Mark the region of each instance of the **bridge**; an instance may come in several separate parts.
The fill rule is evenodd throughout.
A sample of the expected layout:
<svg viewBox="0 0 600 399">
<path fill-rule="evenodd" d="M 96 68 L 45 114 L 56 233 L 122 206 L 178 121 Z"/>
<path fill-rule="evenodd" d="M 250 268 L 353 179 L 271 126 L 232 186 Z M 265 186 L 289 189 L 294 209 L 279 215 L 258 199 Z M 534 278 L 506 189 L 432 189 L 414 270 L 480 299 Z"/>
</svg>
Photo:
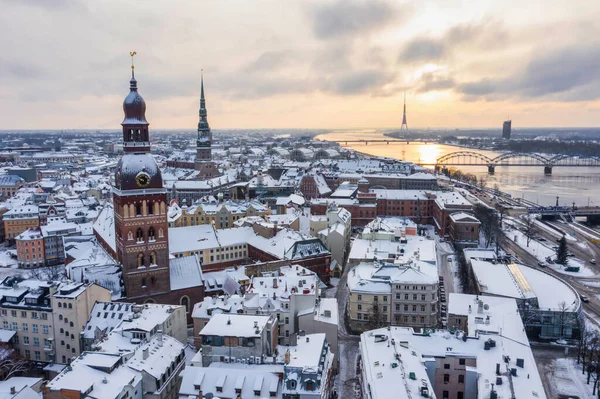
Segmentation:
<svg viewBox="0 0 600 399">
<path fill-rule="evenodd" d="M 388 144 L 401 143 L 410 144 L 410 142 L 421 142 L 426 144 L 433 140 L 413 139 L 365 139 L 361 140 L 341 140 L 336 142 L 344 144 L 342 145 L 355 144 L 363 144 L 368 145 L 369 143 L 373 144 L 374 143 L 384 143 Z"/>
<path fill-rule="evenodd" d="M 600 167 L 600 157 L 567 155 L 562 154 L 549 157 L 535 153 L 525 153 L 511 152 L 503 153 L 493 158 L 491 158 L 481 153 L 473 151 L 457 151 L 438 158 L 435 164 L 420 164 L 423 166 L 433 166 L 438 170 L 443 170 L 450 166 L 487 166 L 489 174 L 493 174 L 496 166 L 516 166 L 523 167 L 538 166 L 544 168 L 544 173 L 549 175 L 552 174 L 552 169 L 557 166 L 572 167 Z"/>
</svg>

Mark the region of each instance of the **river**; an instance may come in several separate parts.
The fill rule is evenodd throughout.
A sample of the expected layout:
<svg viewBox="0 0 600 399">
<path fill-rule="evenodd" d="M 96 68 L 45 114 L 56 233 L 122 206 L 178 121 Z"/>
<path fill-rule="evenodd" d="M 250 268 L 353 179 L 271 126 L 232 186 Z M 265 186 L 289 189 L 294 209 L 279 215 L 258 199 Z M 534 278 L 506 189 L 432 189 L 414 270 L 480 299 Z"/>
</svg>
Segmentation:
<svg viewBox="0 0 600 399">
<path fill-rule="evenodd" d="M 496 166 L 494 175 L 488 175 L 486 166 L 482 165 L 459 167 L 463 172 L 485 177 L 488 187 L 492 187 L 497 183 L 501 190 L 509 193 L 514 197 L 520 197 L 537 203 L 541 205 L 556 205 L 556 197 L 559 197 L 559 205 L 572 206 L 573 202 L 580 206 L 600 206 L 600 168 L 588 167 L 567 167 L 557 166 L 553 168 L 552 175 L 544 175 L 543 166 L 518 167 L 514 166 Z M 466 150 L 462 147 L 431 143 L 422 143 L 416 142 L 387 144 L 383 143 L 365 144 L 354 143 L 343 145 L 345 140 L 357 140 L 388 139 L 382 132 L 375 129 L 336 131 L 318 135 L 315 140 L 335 141 L 346 147 L 367 154 L 392 158 L 417 163 L 434 164 L 439 157 L 452 152 Z M 500 154 L 496 152 L 473 149 L 468 151 L 475 151 L 492 158 Z"/>
</svg>

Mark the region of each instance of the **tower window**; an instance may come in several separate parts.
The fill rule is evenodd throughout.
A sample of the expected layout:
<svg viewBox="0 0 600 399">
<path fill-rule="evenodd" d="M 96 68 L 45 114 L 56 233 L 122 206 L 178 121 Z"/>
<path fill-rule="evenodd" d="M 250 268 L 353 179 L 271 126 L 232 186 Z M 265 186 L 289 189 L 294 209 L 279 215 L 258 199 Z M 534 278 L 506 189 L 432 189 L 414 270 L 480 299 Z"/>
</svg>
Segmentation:
<svg viewBox="0 0 600 399">
<path fill-rule="evenodd" d="M 136 203 L 135 208 L 136 206 L 136 214 L 137 216 L 141 216 L 142 214 L 142 207 L 141 203 Z"/>
<path fill-rule="evenodd" d="M 140 228 L 138 228 L 136 234 L 136 241 L 138 242 L 142 242 L 144 241 L 144 237 L 143 230 Z"/>
<path fill-rule="evenodd" d="M 141 285 L 143 288 L 146 287 L 146 280 L 147 279 L 143 278 L 141 280 Z"/>
<path fill-rule="evenodd" d="M 138 260 L 138 267 L 140 267 L 144 266 L 144 257 L 143 253 L 139 253 L 137 258 Z M 145 285 L 144 283 L 143 285 Z"/>
<path fill-rule="evenodd" d="M 156 265 L 157 263 L 156 254 L 153 250 L 150 254 L 150 261 L 151 265 Z"/>
<path fill-rule="evenodd" d="M 148 240 L 150 241 L 154 241 L 155 239 L 155 229 L 152 227 L 151 226 L 148 230 Z"/>
</svg>

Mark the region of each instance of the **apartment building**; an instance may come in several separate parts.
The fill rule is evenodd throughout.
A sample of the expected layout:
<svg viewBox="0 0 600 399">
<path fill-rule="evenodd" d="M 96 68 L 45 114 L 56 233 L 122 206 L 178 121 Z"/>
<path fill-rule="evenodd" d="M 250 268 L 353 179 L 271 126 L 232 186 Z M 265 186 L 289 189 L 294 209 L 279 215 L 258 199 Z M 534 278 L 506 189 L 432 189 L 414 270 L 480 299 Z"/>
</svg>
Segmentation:
<svg viewBox="0 0 600 399">
<path fill-rule="evenodd" d="M 262 364 L 265 358 L 274 355 L 277 344 L 277 336 L 278 324 L 275 315 L 216 314 L 215 314 L 201 331 L 202 347 L 199 353 L 202 358 L 202 366 L 207 367 L 214 362 L 222 362 L 231 363 L 240 362 L 247 363 Z"/>
<path fill-rule="evenodd" d="M 438 321 L 438 278 L 436 266 L 416 259 L 409 259 L 403 262 L 387 263 L 381 262 L 362 263 L 349 270 L 347 285 L 349 290 L 348 315 L 352 328 L 362 331 L 371 328 L 390 324 L 397 326 L 409 326 L 417 329 L 437 327 Z"/>
<path fill-rule="evenodd" d="M 111 300 L 111 291 L 94 283 L 89 284 L 72 282 L 61 285 L 51 298 L 51 302 L 54 321 L 54 336 L 56 340 L 56 361 L 65 364 L 72 358 L 79 355 L 82 351 L 81 344 L 80 335 L 96 302 Z"/>
<path fill-rule="evenodd" d="M 58 288 L 57 284 L 49 282 L 30 279 L 24 280 L 19 277 L 7 277 L 0 284 L 0 315 L 2 319 L 2 329 L 11 330 L 17 332 L 13 339 L 15 351 L 19 355 L 31 360 L 47 362 L 53 362 L 55 359 L 54 355 L 55 351 L 54 342 L 53 317 L 50 297 Z"/>
<path fill-rule="evenodd" d="M 209 197 L 206 201 L 201 201 L 191 206 L 182 208 L 182 213 L 181 217 L 177 219 L 177 222 L 174 227 L 193 226 L 205 224 L 209 224 L 219 229 L 234 227 L 234 223 L 242 218 L 254 216 L 260 216 L 264 217 L 270 213 L 269 209 L 264 205 L 258 201 L 232 201 L 220 202 L 213 197 Z"/>
<path fill-rule="evenodd" d="M 23 205 L 11 209 L 3 215 L 5 235 L 6 239 L 12 242 L 18 235 L 31 228 L 35 228 L 39 226 L 39 211 L 37 205 Z"/>
<path fill-rule="evenodd" d="M 19 267 L 24 268 L 40 267 L 46 265 L 44 239 L 41 231 L 39 227 L 28 229 L 15 237 L 17 256 L 17 260 Z"/>
</svg>

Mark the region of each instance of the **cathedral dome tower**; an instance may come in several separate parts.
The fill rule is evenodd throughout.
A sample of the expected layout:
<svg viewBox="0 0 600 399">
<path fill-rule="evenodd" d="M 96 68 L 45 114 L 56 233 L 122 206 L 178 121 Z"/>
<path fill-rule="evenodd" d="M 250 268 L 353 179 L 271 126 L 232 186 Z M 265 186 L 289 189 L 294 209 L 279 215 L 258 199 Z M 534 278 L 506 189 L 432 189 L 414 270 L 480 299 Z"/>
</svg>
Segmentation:
<svg viewBox="0 0 600 399">
<path fill-rule="evenodd" d="M 154 158 L 150 155 L 149 126 L 145 116 L 146 105 L 138 90 L 132 66 L 132 77 L 130 81 L 130 91 L 123 103 L 124 119 L 121 124 L 123 128 L 123 145 L 124 153 L 117 165 L 113 193 L 115 234 L 117 259 L 121 263 L 125 294 L 128 299 L 138 298 L 142 300 L 148 300 L 155 296 L 170 292 L 170 271 L 168 237 L 167 204 L 167 192 L 163 185 L 161 172 Z"/>
</svg>

